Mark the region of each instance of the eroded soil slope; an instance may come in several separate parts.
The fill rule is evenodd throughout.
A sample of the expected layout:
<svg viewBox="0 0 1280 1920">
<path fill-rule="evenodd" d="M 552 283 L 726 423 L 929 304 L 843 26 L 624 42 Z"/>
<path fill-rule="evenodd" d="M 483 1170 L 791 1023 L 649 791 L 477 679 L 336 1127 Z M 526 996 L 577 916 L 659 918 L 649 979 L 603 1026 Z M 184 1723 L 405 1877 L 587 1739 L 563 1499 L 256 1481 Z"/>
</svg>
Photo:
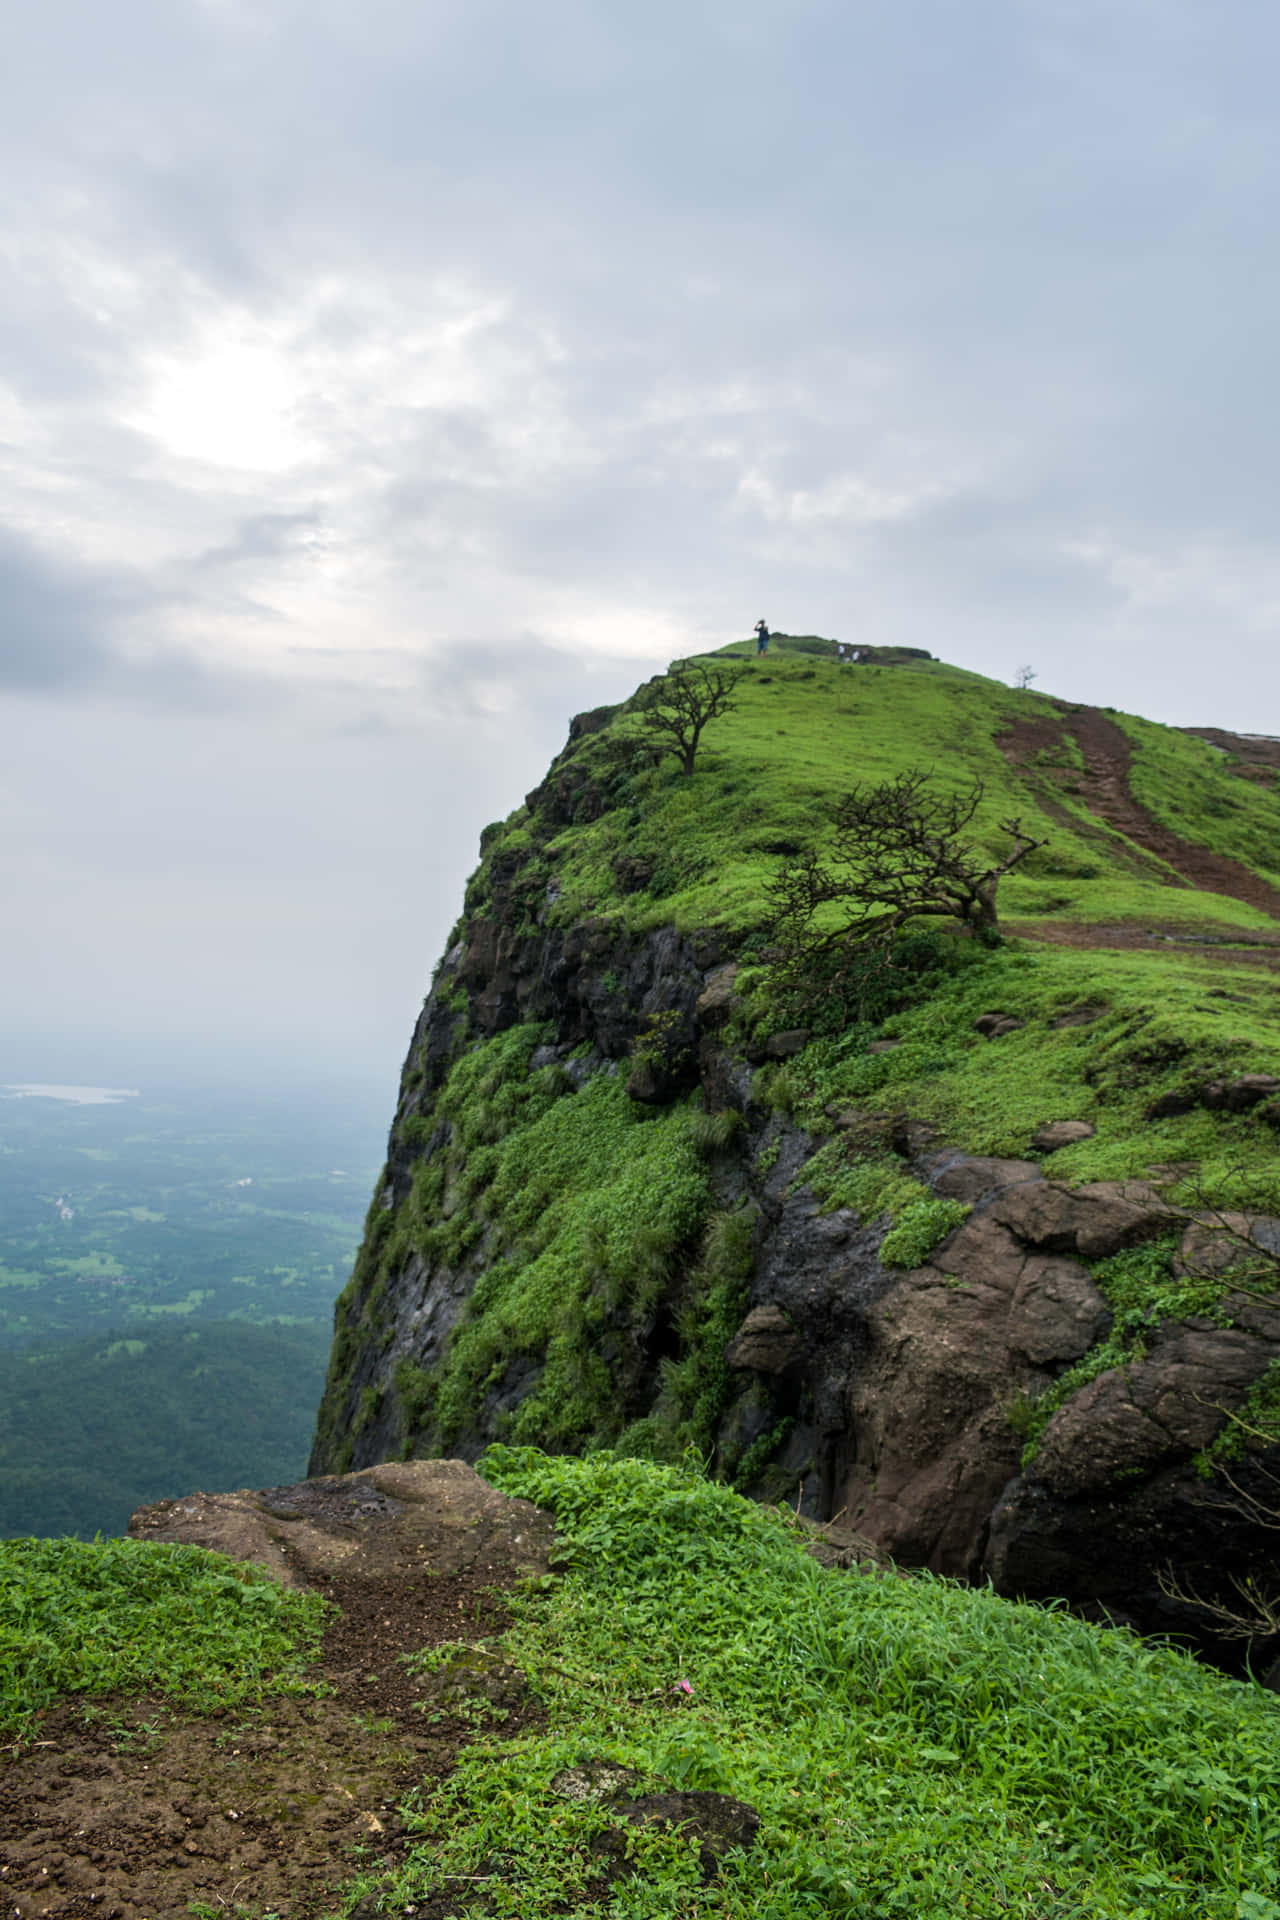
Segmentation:
<svg viewBox="0 0 1280 1920">
<path fill-rule="evenodd" d="M 1164 880 L 1243 901 L 1280 922 L 1280 893 L 1243 864 L 1183 838 L 1154 818 L 1134 796 L 1129 782 L 1133 748 L 1121 728 L 1098 708 L 1086 707 L 1064 711 L 1062 724 L 1075 738 L 1084 760 L 1084 771 L 1072 773 L 1072 792 L 1106 828 L 1123 835 L 1139 853 L 1160 862 Z M 1176 933 L 1162 927 L 1146 934 L 1132 927 L 1104 927 L 1064 922 L 1037 925 L 1036 935 L 1074 946 L 1138 946 L 1164 943 Z M 1019 722 L 1000 736 L 999 744 L 1011 763 L 1030 774 L 1038 753 L 1060 743 L 1062 730 L 1057 721 L 1038 719 Z M 1045 811 L 1080 830 L 1080 821 L 1065 811 L 1053 790 L 1040 794 Z M 1233 931 L 1232 940 L 1261 948 L 1280 943 L 1280 933 L 1255 932 L 1245 935 Z"/>
<path fill-rule="evenodd" d="M 395 1865 L 406 1842 L 394 1808 L 415 1784 L 428 1794 L 480 1718 L 514 1729 L 533 1711 L 515 1676 L 490 1659 L 460 1674 L 413 1675 L 400 1656 L 447 1641 L 476 1639 L 505 1625 L 500 1590 L 547 1566 L 552 1523 L 527 1503 L 499 1496 L 459 1461 L 394 1464 L 262 1493 L 200 1494 L 140 1510 L 130 1528 L 139 1537 L 204 1545 L 267 1565 L 286 1583 L 314 1586 L 335 1604 L 316 1677 L 328 1690 L 318 1698 L 268 1698 L 256 1709 L 193 1719 L 163 1700 L 113 1697 L 66 1702 L 46 1715 L 35 1744 L 0 1755 L 0 1912 L 18 1919 L 167 1920 L 196 1911 L 274 1913 L 282 1920 L 314 1920 L 339 1908 L 334 1890 L 356 1873 Z"/>
</svg>

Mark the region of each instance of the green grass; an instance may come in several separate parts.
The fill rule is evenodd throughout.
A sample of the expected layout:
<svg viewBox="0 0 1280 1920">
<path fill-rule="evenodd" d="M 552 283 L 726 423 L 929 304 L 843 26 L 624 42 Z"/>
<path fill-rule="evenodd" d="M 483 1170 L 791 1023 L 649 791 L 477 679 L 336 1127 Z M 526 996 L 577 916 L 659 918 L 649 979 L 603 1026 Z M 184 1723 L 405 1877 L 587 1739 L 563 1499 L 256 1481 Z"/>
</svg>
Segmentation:
<svg viewBox="0 0 1280 1920">
<path fill-rule="evenodd" d="M 1150 1121 L 1145 1114 L 1162 1093 L 1250 1070 L 1280 1073 L 1280 991 L 1270 976 L 1225 972 L 1207 959 L 1143 952 L 1081 952 L 1020 944 L 988 953 L 974 949 L 956 973 L 938 979 L 926 1001 L 888 1017 L 881 1031 L 900 1042 L 893 1051 L 871 1054 L 865 1029 L 814 1042 L 787 1065 L 797 1118 L 816 1132 L 830 1131 L 829 1107 L 888 1114 L 905 1110 L 973 1153 L 1018 1157 L 1028 1153 L 1035 1129 L 1046 1120 L 1085 1119 L 1097 1126 L 1095 1138 L 1060 1151 L 1045 1162 L 1047 1172 L 1071 1182 L 1144 1176 L 1153 1168 L 1188 1161 L 1198 1168 L 1195 1185 L 1207 1194 L 1226 1193 L 1240 1172 L 1252 1169 L 1279 1194 L 1275 1131 L 1255 1115 L 1230 1116 L 1201 1109 Z M 814 1183 L 829 1201 L 875 1212 L 855 1191 L 873 1176 L 846 1160 L 838 1144 L 814 1167 Z M 1022 1029 L 988 1041 L 973 1026 L 983 1011 L 1003 1011 L 1025 1023 Z M 1088 1025 L 1055 1027 L 1054 1020 L 1081 1006 L 1098 1010 Z M 905 1191 L 878 1204 L 893 1211 L 911 1197 Z"/>
<path fill-rule="evenodd" d="M 435 1422 L 446 1441 L 474 1414 L 481 1397 L 521 1354 L 546 1362 L 543 1378 L 515 1415 L 515 1438 L 538 1436 L 555 1445 L 579 1444 L 620 1427 L 617 1370 L 598 1352 L 604 1332 L 624 1314 L 643 1323 L 665 1291 L 674 1257 L 698 1235 L 710 1201 L 705 1165 L 692 1140 L 692 1111 L 688 1104 L 657 1114 L 634 1105 L 617 1079 L 602 1075 L 503 1139 L 484 1164 L 483 1189 L 472 1197 L 472 1222 L 498 1221 L 506 1252 L 488 1263 L 469 1298 L 467 1318 L 452 1340 L 434 1403 Z"/>
<path fill-rule="evenodd" d="M 1280 887 L 1280 847 L 1276 830 L 1277 790 L 1228 773 L 1224 755 L 1208 743 L 1134 716 L 1115 716 L 1135 748 L 1129 783 L 1137 799 L 1162 823 L 1189 841 L 1210 846 L 1250 867 L 1272 883 Z"/>
<path fill-rule="evenodd" d="M 451 1892 L 458 1916 L 596 1913 L 587 1890 L 600 1869 L 589 1843 L 610 1821 L 599 1805 L 560 1799 L 550 1784 L 560 1768 L 600 1759 L 636 1770 L 641 1793 L 678 1788 L 726 1793 L 754 1805 L 762 1819 L 754 1849 L 731 1858 L 713 1889 L 700 1885 L 696 1854 L 677 1834 L 634 1833 L 629 1876 L 610 1892 L 609 1912 L 633 1917 L 718 1912 L 730 1920 L 891 1920 L 1015 1915 L 1037 1920 L 1270 1920 L 1280 1915 L 1280 1705 L 1271 1694 L 1199 1668 L 1187 1655 L 934 1579 L 866 1578 L 824 1570 L 808 1557 L 785 1518 L 682 1471 L 602 1455 L 578 1461 L 494 1448 L 482 1465 L 494 1484 L 554 1510 L 570 1570 L 520 1597 L 502 1657 L 520 1663 L 547 1704 L 545 1732 L 473 1745 L 448 1783 L 412 1816 L 419 1843 L 383 1891 L 392 1909 Z"/>
<path fill-rule="evenodd" d="M 346 1391 L 343 1372 L 359 1340 L 379 1339 L 380 1316 L 405 1262 L 416 1256 L 429 1265 L 469 1266 L 475 1280 L 442 1364 L 429 1373 L 406 1357 L 394 1378 L 404 1451 L 448 1449 L 513 1366 L 536 1365 L 541 1377 L 510 1420 L 510 1437 L 575 1447 L 619 1438 L 634 1412 L 630 1404 L 660 1304 L 682 1274 L 681 1311 L 704 1319 L 723 1277 L 698 1258 L 712 1206 L 707 1162 L 727 1145 L 728 1129 L 690 1098 L 657 1112 L 628 1098 L 621 1073 L 595 1075 L 579 1093 L 558 1066 L 530 1072 L 530 1060 L 547 1029 L 525 1025 L 476 1045 L 456 1064 L 431 1114 L 431 1128 L 446 1126 L 448 1140 L 416 1169 L 412 1191 L 395 1225 L 376 1209 L 357 1270 L 341 1302 L 326 1403 L 331 1420 Z M 669 1409 L 673 1430 L 688 1414 L 678 1394 Z M 698 1379 L 692 1397 L 703 1402 L 706 1383 Z"/>
<path fill-rule="evenodd" d="M 960 789 L 979 776 L 987 788 L 974 836 L 994 851 L 1002 844 L 997 822 L 1013 814 L 1048 844 L 1001 884 L 1001 912 L 1012 921 L 1046 918 L 1122 923 L 1136 920 L 1247 932 L 1268 925 L 1264 915 L 1240 902 L 1175 884 L 1166 868 L 1091 815 L 1074 789 L 1080 754 L 1054 702 L 934 662 L 851 669 L 821 658 L 784 653 L 750 665 L 734 711 L 710 724 L 694 775 L 684 778 L 671 761 L 627 769 L 623 741 L 642 742 L 639 714 L 624 706 L 607 729 L 576 744 L 574 764 L 595 772 L 608 803 L 600 817 L 556 829 L 523 807 L 487 841 L 486 864 L 500 858 L 529 868 L 532 900 L 553 872 L 562 889 L 552 917 L 565 925 L 588 914 L 605 914 L 629 928 L 722 926 L 747 931 L 764 921 L 767 885 L 786 848 L 823 843 L 836 799 L 857 781 L 882 781 L 911 766 L 932 767 L 942 787 Z M 1134 787 L 1156 815 L 1203 844 L 1265 867 L 1280 840 L 1280 795 L 1235 778 L 1206 744 L 1171 729 L 1117 715 L 1139 743 Z M 1024 774 L 1011 768 L 996 740 L 1016 720 L 1030 718 L 1059 731 Z M 648 860 L 654 876 L 646 890 L 624 896 L 612 869 L 622 854 Z M 468 905 L 484 901 L 483 870 Z"/>
<path fill-rule="evenodd" d="M 66 1694 L 100 1694 L 117 1690 L 158 1692 L 191 1711 L 211 1711 L 278 1691 L 305 1690 L 304 1669 L 317 1648 L 325 1604 L 318 1596 L 283 1590 L 261 1570 L 199 1549 L 127 1540 L 96 1541 L 14 1539 L 0 1542 L 0 1731 L 23 1735 L 41 1710 Z"/>
</svg>

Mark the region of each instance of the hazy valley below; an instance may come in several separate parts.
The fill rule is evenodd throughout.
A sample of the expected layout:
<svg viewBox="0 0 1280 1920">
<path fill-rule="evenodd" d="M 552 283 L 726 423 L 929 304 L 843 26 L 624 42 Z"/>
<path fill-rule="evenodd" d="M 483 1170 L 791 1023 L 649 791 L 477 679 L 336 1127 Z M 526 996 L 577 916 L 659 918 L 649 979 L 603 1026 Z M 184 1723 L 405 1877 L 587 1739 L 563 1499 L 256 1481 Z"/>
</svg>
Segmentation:
<svg viewBox="0 0 1280 1920">
<path fill-rule="evenodd" d="M 330 1338 L 332 1303 L 349 1270 L 380 1154 L 381 1102 L 344 1088 L 135 1083 L 123 1077 L 118 1087 L 18 1081 L 0 1088 L 0 1536 L 118 1533 L 138 1503 L 208 1485 L 261 1484 L 293 1478 L 304 1465 Z"/>
</svg>

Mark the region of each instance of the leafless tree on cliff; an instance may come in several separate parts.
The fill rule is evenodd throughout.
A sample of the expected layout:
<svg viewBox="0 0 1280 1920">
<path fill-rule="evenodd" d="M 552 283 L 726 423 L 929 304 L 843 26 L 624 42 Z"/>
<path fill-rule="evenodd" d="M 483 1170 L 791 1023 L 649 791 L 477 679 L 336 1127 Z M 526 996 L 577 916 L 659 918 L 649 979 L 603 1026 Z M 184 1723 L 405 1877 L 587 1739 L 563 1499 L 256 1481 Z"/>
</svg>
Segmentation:
<svg viewBox="0 0 1280 1920">
<path fill-rule="evenodd" d="M 955 796 L 934 792 L 928 772 L 916 768 L 877 785 L 858 785 L 841 801 L 835 812 L 836 846 L 830 857 L 813 851 L 785 865 L 772 884 L 770 936 L 783 952 L 782 969 L 795 982 L 828 968 L 832 960 L 888 950 L 896 935 L 913 919 L 930 916 L 954 918 L 984 938 L 998 933 L 996 898 L 999 879 L 1045 841 L 1029 835 L 1016 817 L 998 823 L 1013 844 L 1003 859 L 991 863 L 985 851 L 963 837 L 985 793 L 981 780 Z M 833 905 L 845 910 L 835 927 L 823 910 Z"/>
<path fill-rule="evenodd" d="M 703 730 L 710 721 L 733 708 L 735 688 L 749 669 L 743 664 L 711 665 L 703 661 L 677 661 L 647 697 L 643 709 L 643 720 L 659 750 L 676 754 L 684 775 L 691 775 Z"/>
<path fill-rule="evenodd" d="M 1220 1638 L 1231 1640 L 1268 1640 L 1280 1636 L 1280 1588 L 1273 1577 L 1265 1582 L 1253 1573 L 1228 1574 L 1225 1588 L 1206 1595 L 1169 1564 L 1157 1577 L 1160 1588 L 1169 1598 L 1202 1612 Z M 1252 1461 L 1254 1484 L 1246 1487 L 1238 1471 L 1221 1461 L 1215 1462 L 1215 1486 L 1203 1504 L 1212 1510 L 1232 1514 L 1261 1529 L 1280 1532 L 1280 1475 L 1256 1459 Z M 1277 1434 L 1255 1425 L 1238 1413 L 1219 1408 L 1250 1451 L 1276 1448 Z"/>
<path fill-rule="evenodd" d="M 1231 1515 L 1263 1531 L 1280 1532 L 1280 1472 L 1275 1451 L 1280 1444 L 1280 1424 L 1273 1413 L 1254 1409 L 1274 1404 L 1275 1389 L 1280 1389 L 1280 1363 L 1275 1363 L 1254 1387 L 1242 1408 L 1231 1408 L 1216 1401 L 1203 1401 L 1224 1416 L 1225 1425 L 1210 1456 L 1213 1474 L 1200 1504 L 1208 1511 Z M 1221 1203 L 1197 1186 L 1195 1214 L 1180 1255 L 1189 1276 L 1230 1285 L 1221 1302 L 1229 1311 L 1234 1297 L 1274 1308 L 1280 1295 L 1280 1249 L 1275 1238 L 1275 1214 Z M 1204 1592 L 1169 1563 L 1157 1579 L 1166 1596 L 1201 1613 L 1216 1634 L 1225 1640 L 1264 1641 L 1280 1638 L 1280 1582 L 1271 1571 L 1265 1579 L 1251 1571 L 1230 1573 L 1212 1592 Z M 1250 1199 L 1257 1180 L 1246 1167 L 1229 1168 L 1222 1184 Z"/>
</svg>

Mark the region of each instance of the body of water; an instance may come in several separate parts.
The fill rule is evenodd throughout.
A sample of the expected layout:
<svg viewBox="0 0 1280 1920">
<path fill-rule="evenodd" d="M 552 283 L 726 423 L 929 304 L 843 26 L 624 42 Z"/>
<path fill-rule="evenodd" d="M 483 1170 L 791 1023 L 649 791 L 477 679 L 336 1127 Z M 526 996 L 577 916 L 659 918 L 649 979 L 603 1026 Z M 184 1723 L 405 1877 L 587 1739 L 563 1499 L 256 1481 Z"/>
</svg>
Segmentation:
<svg viewBox="0 0 1280 1920">
<path fill-rule="evenodd" d="M 46 1083 L 6 1084 L 0 1091 L 6 1098 L 46 1098 L 81 1105 L 115 1104 L 128 1099 L 139 1097 L 139 1090 Z"/>
</svg>

